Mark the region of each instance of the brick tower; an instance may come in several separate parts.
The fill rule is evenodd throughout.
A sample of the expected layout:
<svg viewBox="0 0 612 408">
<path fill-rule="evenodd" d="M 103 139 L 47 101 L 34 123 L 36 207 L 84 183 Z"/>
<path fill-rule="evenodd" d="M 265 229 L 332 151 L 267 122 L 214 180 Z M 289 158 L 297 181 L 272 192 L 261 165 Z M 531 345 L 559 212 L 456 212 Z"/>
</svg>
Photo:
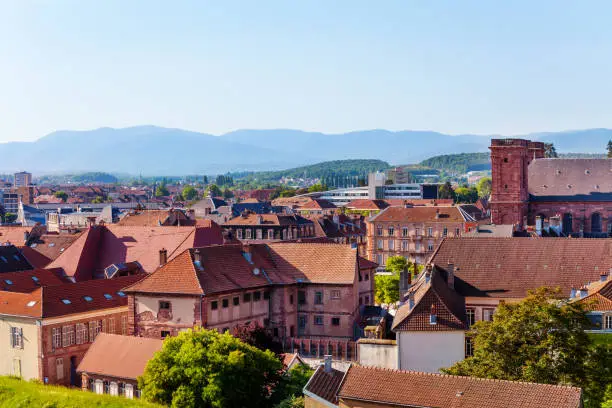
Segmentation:
<svg viewBox="0 0 612 408">
<path fill-rule="evenodd" d="M 544 158 L 544 144 L 521 139 L 492 139 L 490 148 L 491 152 L 492 173 L 491 210 L 492 224 L 512 224 L 522 228 L 527 215 L 529 195 L 528 190 L 528 166 L 532 159 Z"/>
</svg>

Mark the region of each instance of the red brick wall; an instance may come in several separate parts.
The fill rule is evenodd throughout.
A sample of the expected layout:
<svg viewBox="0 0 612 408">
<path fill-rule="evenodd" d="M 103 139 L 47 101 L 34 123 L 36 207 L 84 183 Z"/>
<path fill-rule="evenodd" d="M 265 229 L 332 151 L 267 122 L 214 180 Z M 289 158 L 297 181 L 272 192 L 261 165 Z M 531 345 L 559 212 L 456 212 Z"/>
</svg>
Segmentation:
<svg viewBox="0 0 612 408">
<path fill-rule="evenodd" d="M 41 332 L 42 337 L 41 341 L 43 354 L 42 363 L 42 379 L 47 378 L 49 384 L 53 384 L 70 385 L 70 365 L 71 357 L 75 357 L 75 369 L 81 361 L 92 342 L 89 336 L 89 321 L 100 320 L 107 322 L 103 325 L 104 331 L 111 334 L 109 320 L 114 318 L 114 329 L 112 333 L 117 334 L 124 334 L 122 331 L 122 316 L 128 317 L 127 310 L 120 312 L 115 312 L 95 317 L 83 318 L 82 315 L 77 315 L 65 322 L 49 325 L 45 325 L 44 320 Z M 53 328 L 61 328 L 64 326 L 75 326 L 79 323 L 85 323 L 87 327 L 87 342 L 79 345 L 75 344 L 65 347 L 60 347 L 54 350 L 52 340 Z M 58 379 L 56 365 L 58 358 L 63 358 L 63 369 L 64 375 L 63 379 Z M 77 380 L 77 384 L 81 381 Z"/>
</svg>

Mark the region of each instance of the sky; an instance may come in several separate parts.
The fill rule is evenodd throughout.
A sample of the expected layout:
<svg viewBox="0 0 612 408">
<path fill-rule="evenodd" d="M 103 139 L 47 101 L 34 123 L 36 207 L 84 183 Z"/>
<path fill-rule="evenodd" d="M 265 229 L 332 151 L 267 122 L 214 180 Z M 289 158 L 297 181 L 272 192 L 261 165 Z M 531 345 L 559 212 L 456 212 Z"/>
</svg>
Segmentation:
<svg viewBox="0 0 612 408">
<path fill-rule="evenodd" d="M 287 128 L 336 133 L 365 129 L 432 130 L 448 133 L 517 135 L 536 132 L 612 126 L 612 1 L 463 1 L 260 0 L 256 1 L 54 0 L 0 0 L 0 141 L 33 141 L 51 132 L 66 129 L 78 130 L 151 124 L 217 134 L 244 128 Z"/>
</svg>

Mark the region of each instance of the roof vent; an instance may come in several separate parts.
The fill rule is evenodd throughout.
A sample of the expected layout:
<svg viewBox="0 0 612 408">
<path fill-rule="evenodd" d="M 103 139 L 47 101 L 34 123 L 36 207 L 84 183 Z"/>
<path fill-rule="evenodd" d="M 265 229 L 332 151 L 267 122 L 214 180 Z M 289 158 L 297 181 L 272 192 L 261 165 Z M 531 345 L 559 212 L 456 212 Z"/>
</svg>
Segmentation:
<svg viewBox="0 0 612 408">
<path fill-rule="evenodd" d="M 253 270 L 253 274 L 257 276 L 260 274 L 260 270 L 258 268 L 254 268 Z"/>
<path fill-rule="evenodd" d="M 589 169 L 586 169 L 585 172 L 586 175 L 590 175 L 591 173 Z"/>
</svg>

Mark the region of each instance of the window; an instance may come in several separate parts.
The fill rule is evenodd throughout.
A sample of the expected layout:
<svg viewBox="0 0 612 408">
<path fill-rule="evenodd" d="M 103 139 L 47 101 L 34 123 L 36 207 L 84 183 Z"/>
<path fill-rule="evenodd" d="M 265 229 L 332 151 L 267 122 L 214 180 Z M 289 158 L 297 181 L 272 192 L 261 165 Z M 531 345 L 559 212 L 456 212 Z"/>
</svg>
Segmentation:
<svg viewBox="0 0 612 408">
<path fill-rule="evenodd" d="M 429 237 L 432 237 L 433 235 L 433 229 L 432 227 L 428 227 L 427 232 Z"/>
<path fill-rule="evenodd" d="M 233 297 L 233 304 L 234 306 L 238 306 L 240 303 L 239 297 Z"/>
<path fill-rule="evenodd" d="M 88 302 L 94 301 L 93 300 L 93 298 L 89 296 L 84 296 L 83 299 Z"/>
<path fill-rule="evenodd" d="M 382 256 L 381 254 L 377 254 L 376 257 L 376 262 L 377 264 L 382 266 L 383 262 Z"/>
<path fill-rule="evenodd" d="M 331 290 L 331 299 L 339 299 L 340 297 L 340 290 Z"/>
<path fill-rule="evenodd" d="M 294 303 L 294 296 L 292 293 L 289 297 L 289 302 L 292 306 Z"/>
<path fill-rule="evenodd" d="M 169 311 L 171 307 L 170 302 L 166 301 L 159 301 L 159 311 L 160 311 L 164 310 Z"/>
<path fill-rule="evenodd" d="M 246 239 L 251 239 L 252 237 L 252 230 L 250 229 L 246 229 L 245 232 L 246 235 Z"/>
<path fill-rule="evenodd" d="M 301 328 L 305 328 L 307 323 L 307 319 L 306 316 L 299 316 L 298 319 L 298 327 Z"/>
<path fill-rule="evenodd" d="M 420 236 L 421 234 L 420 228 L 416 228 L 415 231 L 415 236 Z"/>
<path fill-rule="evenodd" d="M 264 300 L 269 300 L 270 296 L 270 292 L 269 291 L 265 291 L 264 290 L 263 295 Z"/>
<path fill-rule="evenodd" d="M 323 304 L 323 293 L 324 292 L 319 291 L 315 292 L 314 301 L 314 303 L 319 305 Z"/>
<path fill-rule="evenodd" d="M 113 298 L 112 295 L 108 294 L 105 293 L 104 295 L 105 299 L 110 300 L 114 299 Z"/>
<path fill-rule="evenodd" d="M 246 303 L 251 301 L 251 294 L 249 293 L 245 293 L 243 296 L 243 302 L 245 302 Z"/>
<path fill-rule="evenodd" d="M 380 226 L 378 226 L 377 229 L 377 236 L 382 236 L 383 234 L 383 228 Z"/>
<path fill-rule="evenodd" d="M 432 241 L 429 241 L 428 243 L 427 250 L 429 251 L 433 251 L 434 249 L 434 245 Z"/>
<path fill-rule="evenodd" d="M 61 300 L 62 302 L 63 303 L 67 305 L 71 304 L 71 301 L 67 299 L 63 299 Z"/>
<path fill-rule="evenodd" d="M 403 227 L 402 230 L 402 237 L 408 237 L 408 233 L 409 231 L 407 227 Z"/>
<path fill-rule="evenodd" d="M 609 315 L 605 316 L 605 328 L 609 330 L 612 330 L 612 315 Z"/>
<path fill-rule="evenodd" d="M 388 249 L 390 250 L 394 250 L 394 242 L 396 241 L 392 240 L 389 240 L 388 243 Z"/>
<path fill-rule="evenodd" d="M 211 304 L 211 310 L 217 310 L 218 308 L 218 301 L 212 301 Z"/>
<path fill-rule="evenodd" d="M 261 300 L 261 292 L 257 291 L 255 292 L 253 292 L 253 300 L 256 302 Z"/>
<path fill-rule="evenodd" d="M 115 333 L 115 319 L 113 318 L 109 318 L 108 323 L 108 331 L 106 332 L 113 334 Z"/>
<path fill-rule="evenodd" d="M 339 326 L 340 324 L 340 318 L 338 317 L 332 317 L 331 320 L 331 324 L 334 326 Z"/>
<path fill-rule="evenodd" d="M 10 280 L 6 279 L 4 281 L 7 285 L 11 285 L 14 283 Z"/>
<path fill-rule="evenodd" d="M 407 251 L 409 246 L 409 242 L 407 241 L 402 241 L 401 246 L 402 251 Z"/>
<path fill-rule="evenodd" d="M 306 295 L 305 291 L 298 291 L 298 304 L 300 305 L 302 305 L 306 304 Z"/>
<path fill-rule="evenodd" d="M 269 229 L 268 232 L 268 238 L 269 240 L 273 240 L 274 238 L 274 231 L 273 229 Z"/>
<path fill-rule="evenodd" d="M 126 296 L 124 292 L 120 291 L 116 292 L 118 296 L 123 297 L 125 297 Z"/>
<path fill-rule="evenodd" d="M 370 304 L 370 300 L 369 296 L 365 296 L 365 304 L 368 305 Z"/>
<path fill-rule="evenodd" d="M 443 235 L 445 238 L 448 234 L 448 228 L 445 226 L 443 229 Z"/>
<path fill-rule="evenodd" d="M 473 356 L 473 345 L 472 338 L 468 337 L 466 337 L 465 340 L 465 358 Z"/>
<path fill-rule="evenodd" d="M 467 319 L 468 327 L 471 327 L 475 322 L 476 321 L 475 316 L 475 309 L 471 308 L 466 308 L 466 315 Z"/>
<path fill-rule="evenodd" d="M 383 250 L 384 248 L 383 240 L 379 240 L 381 239 L 377 240 L 377 249 L 379 250 Z"/>
<path fill-rule="evenodd" d="M 263 231 L 261 229 L 257 229 L 256 232 L 256 239 L 260 239 L 259 240 L 263 239 Z"/>
<path fill-rule="evenodd" d="M 169 331 L 161 331 L 161 333 L 160 334 L 162 339 L 163 339 L 171 335 L 171 332 Z"/>
<path fill-rule="evenodd" d="M 89 342 L 93 342 L 101 330 L 101 322 L 99 321 L 90 321 L 89 324 Z"/>
<path fill-rule="evenodd" d="M 61 328 L 53 328 L 52 331 L 52 346 L 54 350 L 62 347 L 62 337 Z"/>
<path fill-rule="evenodd" d="M 222 299 L 222 307 L 224 308 L 228 308 L 229 304 L 229 299 L 225 298 L 226 299 Z"/>
<path fill-rule="evenodd" d="M 369 274 L 367 271 L 364 275 L 366 281 L 370 280 L 369 279 Z"/>
<path fill-rule="evenodd" d="M 62 329 L 62 343 L 63 347 L 67 347 L 73 345 L 75 342 L 74 326 L 69 325 L 71 326 L 63 326 Z"/>
<path fill-rule="evenodd" d="M 11 336 L 11 346 L 14 348 L 23 349 L 23 335 L 22 328 L 16 327 L 12 327 L 10 328 Z"/>
<path fill-rule="evenodd" d="M 388 230 L 388 235 L 390 236 L 394 236 L 394 227 L 389 227 Z"/>
<path fill-rule="evenodd" d="M 493 319 L 494 309 L 483 309 L 483 320 L 486 321 L 492 321 Z"/>
<path fill-rule="evenodd" d="M 236 230 L 237 236 L 238 239 L 243 239 L 243 231 L 242 229 L 238 229 Z"/>
<path fill-rule="evenodd" d="M 57 380 L 62 380 L 64 377 L 64 371 L 63 358 L 57 358 L 56 361 L 56 376 Z"/>
<path fill-rule="evenodd" d="M 76 323 L 76 344 L 83 344 L 87 342 L 87 335 L 88 331 L 86 325 L 82 323 L 78 323 L 77 325 Z"/>
<path fill-rule="evenodd" d="M 122 330 L 121 328 L 122 335 L 127 335 L 128 333 L 128 316 L 122 316 L 121 318 L 121 322 Z"/>
<path fill-rule="evenodd" d="M 314 318 L 314 324 L 317 325 L 323 325 L 323 316 L 321 315 L 315 315 Z"/>
<path fill-rule="evenodd" d="M 460 236 L 460 228 L 456 228 L 455 231 L 455 236 L 458 237 Z"/>
</svg>

